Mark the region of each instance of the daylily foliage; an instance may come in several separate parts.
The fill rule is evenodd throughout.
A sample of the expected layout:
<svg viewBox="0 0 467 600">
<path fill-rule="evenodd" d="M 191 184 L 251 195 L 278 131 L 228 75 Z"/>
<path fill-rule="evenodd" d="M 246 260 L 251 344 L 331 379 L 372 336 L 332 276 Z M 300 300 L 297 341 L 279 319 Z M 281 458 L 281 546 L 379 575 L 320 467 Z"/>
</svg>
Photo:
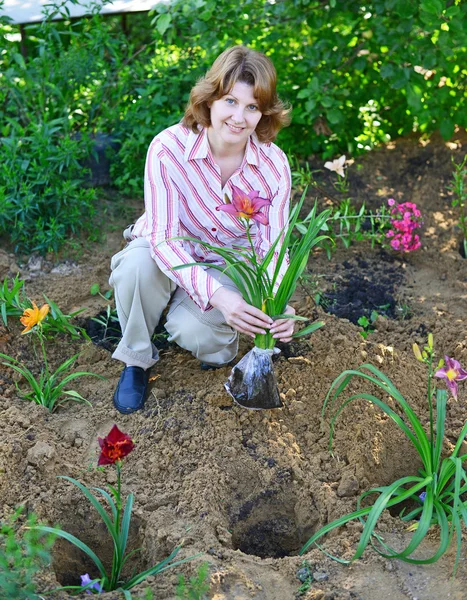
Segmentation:
<svg viewBox="0 0 467 600">
<path fill-rule="evenodd" d="M 309 255 L 312 249 L 328 236 L 320 234 L 332 212 L 328 209 L 318 214 L 316 204 L 308 216 L 309 224 L 305 234 L 290 247 L 290 262 L 280 284 L 276 285 L 282 265 L 286 260 L 288 248 L 291 241 L 293 231 L 306 195 L 306 189 L 300 200 L 291 211 L 288 225 L 281 232 L 263 257 L 258 257 L 250 235 L 249 220 L 259 216 L 258 210 L 271 202 L 259 197 L 255 191 L 255 201 L 250 197 L 251 206 L 247 206 L 247 196 L 239 190 L 236 195 L 237 208 L 233 203 L 220 208 L 241 218 L 239 208 L 249 209 L 251 216 L 245 219 L 246 230 L 251 249 L 222 248 L 188 237 L 179 237 L 174 239 L 184 239 L 200 243 L 219 255 L 225 262 L 225 266 L 215 265 L 211 263 L 197 262 L 176 266 L 175 270 L 197 265 L 211 267 L 228 274 L 247 303 L 261 310 L 274 319 L 292 318 L 296 320 L 307 321 L 304 317 L 284 314 L 289 301 L 295 291 L 299 278 L 306 267 Z M 261 348 L 274 348 L 276 341 L 269 332 L 265 334 L 256 334 L 255 345 Z M 292 336 L 297 337 L 310 334 L 323 325 L 323 322 L 315 322 Z M 277 253 L 277 260 L 274 270 L 270 269 L 273 258 Z M 234 210 L 227 210 L 228 206 L 233 206 Z"/>
<path fill-rule="evenodd" d="M 467 502 L 463 499 L 467 491 L 467 474 L 462 464 L 467 460 L 467 454 L 460 455 L 467 432 L 467 421 L 463 427 L 450 456 L 442 457 L 447 401 L 446 390 L 437 390 L 433 383 L 435 372 L 433 337 L 430 333 L 422 352 L 416 343 L 414 349 L 415 357 L 428 366 L 427 396 L 429 411 L 429 432 L 425 431 L 422 422 L 389 378 L 371 364 L 364 364 L 354 370 L 343 371 L 333 382 L 323 405 L 323 418 L 327 407 L 332 411 L 330 426 L 330 449 L 333 442 L 336 421 L 341 412 L 352 400 L 365 399 L 378 407 L 397 424 L 419 454 L 422 465 L 418 474 L 403 477 L 391 484 L 372 489 L 362 494 L 357 503 L 357 510 L 326 525 L 311 537 L 299 553 L 304 552 L 326 533 L 356 518 L 363 524 L 363 530 L 356 550 L 351 560 L 359 559 L 370 542 L 377 552 L 386 558 L 397 558 L 413 564 L 427 564 L 435 562 L 447 551 L 453 538 L 458 542 L 454 568 L 455 573 L 461 555 L 462 533 L 462 524 L 467 525 Z M 416 507 L 406 513 L 400 512 L 400 518 L 406 522 L 413 522 L 408 529 L 415 532 L 405 549 L 398 551 L 392 548 L 374 531 L 377 521 L 385 509 L 395 506 L 409 499 Z M 343 400 L 337 408 L 333 405 L 354 379 L 361 379 L 375 386 L 396 405 L 394 409 L 374 395 L 367 392 L 358 392 Z M 414 558 L 413 555 L 432 526 L 439 525 L 440 543 L 435 553 L 429 558 Z M 467 373 L 460 366 L 458 362 L 446 357 L 446 374 L 440 375 L 452 382 L 467 378 Z M 373 504 L 362 508 L 360 503 L 370 495 L 378 495 Z M 436 397 L 436 418 L 433 409 L 433 398 Z M 339 562 L 350 562 L 338 558 Z"/>
<path fill-rule="evenodd" d="M 122 579 L 122 569 L 130 554 L 126 553 L 134 498 L 133 493 L 128 494 L 125 502 L 122 496 L 121 483 L 121 475 L 122 459 L 134 449 L 134 443 L 129 435 L 120 431 L 116 424 L 112 428 L 107 436 L 98 439 L 102 451 L 97 465 L 109 465 L 114 464 L 117 470 L 117 482 L 116 487 L 108 486 L 109 491 L 99 488 L 92 488 L 105 500 L 105 504 L 83 484 L 76 479 L 66 476 L 59 477 L 70 482 L 80 490 L 96 511 L 105 525 L 113 542 L 114 550 L 111 570 L 109 574 L 101 560 L 91 548 L 74 535 L 60 529 L 38 525 L 38 530 L 56 535 L 68 541 L 85 553 L 92 561 L 99 573 L 99 578 L 92 580 L 88 574 L 81 575 L 81 586 L 67 586 L 61 589 L 71 590 L 77 593 L 84 591 L 91 593 L 95 590 L 99 591 L 129 590 L 151 576 L 187 561 L 186 559 L 171 564 L 172 560 L 180 550 L 180 546 L 176 547 L 169 556 L 158 564 L 138 574 L 133 574 L 125 580 Z M 129 597 L 129 592 L 125 592 L 125 597 Z"/>
</svg>

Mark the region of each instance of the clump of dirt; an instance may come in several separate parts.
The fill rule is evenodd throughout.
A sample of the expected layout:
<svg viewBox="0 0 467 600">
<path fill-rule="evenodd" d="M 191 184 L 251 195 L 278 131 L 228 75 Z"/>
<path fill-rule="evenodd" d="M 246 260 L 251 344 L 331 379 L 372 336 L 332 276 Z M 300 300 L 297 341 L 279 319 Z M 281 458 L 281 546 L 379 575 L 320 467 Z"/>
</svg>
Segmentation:
<svg viewBox="0 0 467 600">
<path fill-rule="evenodd" d="M 370 487 L 387 484 L 406 474 L 414 474 L 420 465 L 417 455 L 395 424 L 365 400 L 354 401 L 342 412 L 337 423 L 332 456 L 329 451 L 329 413 L 320 413 L 331 382 L 343 371 L 369 361 L 387 374 L 426 424 L 428 414 L 424 392 L 426 375 L 423 366 L 412 357 L 412 342 L 425 343 L 427 332 L 433 332 L 438 356 L 448 354 L 467 366 L 467 267 L 458 251 L 459 235 L 447 188 L 451 172 L 450 156 L 464 156 L 467 138 L 460 137 L 455 148 L 435 138 L 428 143 L 406 138 L 363 157 L 354 178 L 350 171 L 351 195 L 375 208 L 389 197 L 417 203 L 424 216 L 423 249 L 410 255 L 396 255 L 365 244 L 337 250 L 330 262 L 320 251 L 310 259 L 309 268 L 328 300 L 328 312 L 315 303 L 316 288 L 300 288 L 293 302 L 298 314 L 326 322 L 310 339 L 279 346 L 283 350 L 274 363 L 283 409 L 250 412 L 234 405 L 223 387 L 231 368 L 201 372 L 198 361 L 172 344 L 162 348 L 159 362 L 151 371 L 150 393 L 143 411 L 124 417 L 111 404 L 122 366 L 111 359 L 110 346 L 60 337 L 47 343 L 52 368 L 79 350 L 77 369 L 95 372 L 106 379 L 82 378 L 72 383 L 93 407 L 68 402 L 54 414 L 20 399 L 14 383 L 25 384 L 5 366 L 0 374 L 0 493 L 2 514 L 9 514 L 20 502 L 48 523 L 59 523 L 89 543 L 108 563 L 111 547 L 84 497 L 58 474 L 72 476 L 91 488 L 116 484 L 112 466 L 97 472 L 98 436 L 106 436 L 114 422 L 135 441 L 135 449 L 123 463 L 123 494 L 135 493 L 134 520 L 129 550 L 140 548 L 132 568 L 139 570 L 163 560 L 180 543 L 179 559 L 201 553 L 201 557 L 161 574 L 147 583 L 159 600 L 174 599 L 178 572 L 192 577 L 203 560 L 208 563 L 212 600 L 259 600 L 380 598 L 437 600 L 442 597 L 464 598 L 467 567 L 461 559 L 456 580 L 450 579 L 453 562 L 452 550 L 435 565 L 422 566 L 384 560 L 369 550 L 362 560 L 350 567 L 334 562 L 315 548 L 302 557 L 296 553 L 319 527 L 356 508 L 357 496 Z M 40 303 L 45 293 L 67 313 L 85 306 L 84 319 L 107 314 L 107 301 L 88 293 L 95 282 L 106 291 L 110 258 L 122 245 L 117 226 L 102 246 L 85 249 L 78 262 L 65 269 L 32 270 L 33 262 L 22 263 L 3 252 L 0 263 L 10 277 L 19 269 L 29 296 Z M 40 576 L 40 592 L 76 580 L 85 571 L 93 578 L 98 574 L 65 541 L 57 546 L 53 565 Z M 28 362 L 38 374 L 41 366 L 15 318 L 0 330 L 0 351 Z M 341 528 L 323 540 L 325 550 L 348 560 L 362 531 L 359 522 Z M 455 441 L 465 421 L 467 386 L 461 384 L 458 403 L 449 401 L 446 419 L 446 448 Z M 410 537 L 397 518 L 385 512 L 377 530 L 391 544 L 403 546 Z M 354 323 L 374 309 L 379 315 L 365 340 Z M 421 549 L 424 554 L 434 550 L 437 532 L 433 531 Z M 251 341 L 242 338 L 238 360 L 251 348 Z M 138 216 L 143 204 L 135 201 L 128 210 Z M 132 592 L 134 597 L 143 597 L 144 583 Z M 64 591 L 49 594 L 52 599 L 70 597 Z M 303 569 L 312 575 L 303 589 Z M 101 333 L 88 329 L 90 336 L 98 340 Z M 118 596 L 111 593 L 101 596 L 109 600 Z"/>
<path fill-rule="evenodd" d="M 321 294 L 320 301 L 326 311 L 341 318 L 345 318 L 357 325 L 360 317 L 364 316 L 369 318 L 374 311 L 383 316 L 395 319 L 398 315 L 397 308 L 400 294 L 399 290 L 405 275 L 401 262 L 380 248 L 374 256 L 363 257 L 360 253 L 340 263 L 336 263 L 325 276 L 324 280 L 327 284 L 328 290 Z"/>
</svg>

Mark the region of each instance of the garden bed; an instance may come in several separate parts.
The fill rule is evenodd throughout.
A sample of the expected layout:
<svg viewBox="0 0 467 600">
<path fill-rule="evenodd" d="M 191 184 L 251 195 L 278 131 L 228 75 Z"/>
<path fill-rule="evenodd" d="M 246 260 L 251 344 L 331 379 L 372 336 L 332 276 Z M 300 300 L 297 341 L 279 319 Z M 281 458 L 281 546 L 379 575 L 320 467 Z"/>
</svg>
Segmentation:
<svg viewBox="0 0 467 600">
<path fill-rule="evenodd" d="M 143 548 L 129 568 L 144 569 L 163 559 L 182 541 L 181 557 L 202 553 L 200 558 L 150 580 L 138 588 L 142 599 L 144 587 L 151 587 L 158 600 L 175 598 L 176 573 L 193 574 L 204 559 L 209 563 L 212 599 L 290 600 L 296 597 L 306 568 L 315 576 L 303 598 L 334 600 L 386 598 L 434 600 L 465 597 L 467 566 L 462 556 L 456 579 L 450 579 L 454 550 L 433 565 L 421 567 L 382 559 L 369 549 L 362 560 L 347 567 L 331 561 L 316 548 L 301 558 L 297 552 L 315 531 L 328 522 L 355 509 L 357 495 L 373 486 L 387 484 L 406 474 L 414 474 L 419 465 L 417 455 L 392 421 L 362 399 L 345 409 L 338 422 L 333 457 L 328 452 L 328 420 L 321 417 L 322 403 L 332 381 L 343 370 L 369 361 L 390 377 L 419 415 L 427 415 L 424 368 L 412 357 L 412 343 L 425 344 L 428 331 L 433 333 L 438 357 L 447 354 L 467 366 L 467 263 L 459 253 L 459 233 L 447 189 L 451 176 L 451 156 L 461 159 L 467 151 L 467 138 L 460 136 L 456 147 L 435 139 L 426 144 L 407 138 L 365 156 L 359 170 L 351 166 L 350 195 L 374 209 L 389 198 L 416 203 L 423 213 L 422 249 L 405 256 L 364 243 L 337 250 L 330 263 L 322 251 L 311 256 L 304 285 L 298 289 L 295 305 L 299 314 L 324 320 L 327 324 L 309 339 L 284 346 L 275 366 L 284 408 L 273 411 L 246 411 L 233 404 L 223 387 L 230 370 L 201 371 L 197 360 L 171 344 L 162 348 L 160 361 L 153 370 L 150 393 L 144 411 L 124 417 L 112 407 L 112 397 L 121 369 L 104 346 L 57 337 L 50 350 L 52 362 L 59 362 L 79 350 L 79 368 L 107 377 L 104 382 L 90 377 L 76 381 L 76 389 L 92 403 L 92 408 L 70 402 L 53 414 L 17 399 L 12 371 L 2 368 L 0 387 L 1 428 L 0 479 L 1 512 L 8 515 L 20 501 L 46 521 L 59 524 L 97 549 L 108 562 L 113 551 L 81 493 L 56 475 L 69 475 L 92 487 L 115 482 L 113 470 L 95 471 L 99 449 L 96 437 L 106 435 L 114 423 L 130 435 L 137 445 L 122 467 L 124 491 L 136 494 L 130 545 Z M 105 245 L 86 248 L 75 262 L 30 261 L 19 267 L 29 297 L 41 304 L 43 292 L 67 313 L 85 306 L 84 320 L 105 311 L 106 301 L 88 292 L 95 282 L 106 291 L 110 256 L 121 247 L 120 223 L 108 231 Z M 44 586 L 79 583 L 79 574 L 98 575 L 68 543 L 56 543 L 52 568 L 43 574 Z M 9 330 L 0 327 L 0 352 L 31 361 L 30 340 L 20 336 L 21 326 L 12 319 Z M 445 448 L 455 441 L 466 419 L 467 387 L 461 384 L 458 402 L 448 399 Z M 325 549 L 349 558 L 360 533 L 359 525 L 348 524 L 324 540 Z M 395 515 L 388 514 L 380 522 L 378 531 L 396 546 L 411 538 Z M 362 338 L 358 317 L 378 312 L 367 338 Z M 18 265 L 10 254 L 2 253 L 3 275 L 15 276 Z M 421 555 L 436 549 L 436 527 L 421 549 Z M 130 203 L 134 218 L 141 212 L 141 200 Z M 250 348 L 250 341 L 242 338 L 239 358 Z M 68 598 L 62 591 L 48 598 Z M 326 192 L 327 178 L 319 183 Z M 119 598 L 116 592 L 101 597 Z"/>
</svg>

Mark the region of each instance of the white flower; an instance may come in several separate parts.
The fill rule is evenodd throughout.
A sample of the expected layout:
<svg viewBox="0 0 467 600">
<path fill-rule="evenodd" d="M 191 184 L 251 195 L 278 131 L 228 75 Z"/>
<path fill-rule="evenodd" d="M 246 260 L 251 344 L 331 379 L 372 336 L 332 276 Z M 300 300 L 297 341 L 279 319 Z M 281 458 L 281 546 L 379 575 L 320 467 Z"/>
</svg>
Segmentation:
<svg viewBox="0 0 467 600">
<path fill-rule="evenodd" d="M 330 170 L 331 171 L 336 172 L 339 176 L 344 177 L 344 166 L 346 161 L 346 157 L 347 156 L 343 155 L 337 159 L 336 158 L 333 162 L 329 161 L 325 162 L 324 167 Z"/>
</svg>

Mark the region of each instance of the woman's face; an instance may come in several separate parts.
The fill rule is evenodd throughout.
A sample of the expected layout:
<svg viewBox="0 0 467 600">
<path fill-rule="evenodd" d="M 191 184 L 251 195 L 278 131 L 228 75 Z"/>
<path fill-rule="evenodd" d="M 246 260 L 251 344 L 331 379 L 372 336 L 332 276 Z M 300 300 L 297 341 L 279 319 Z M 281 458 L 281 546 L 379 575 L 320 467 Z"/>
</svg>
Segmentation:
<svg viewBox="0 0 467 600">
<path fill-rule="evenodd" d="M 210 130 L 210 140 L 218 147 L 222 146 L 244 148 L 249 136 L 254 132 L 262 114 L 259 109 L 258 103 L 253 94 L 253 87 L 243 82 L 236 82 L 228 94 L 213 102 L 210 108 L 211 123 Z"/>
</svg>

